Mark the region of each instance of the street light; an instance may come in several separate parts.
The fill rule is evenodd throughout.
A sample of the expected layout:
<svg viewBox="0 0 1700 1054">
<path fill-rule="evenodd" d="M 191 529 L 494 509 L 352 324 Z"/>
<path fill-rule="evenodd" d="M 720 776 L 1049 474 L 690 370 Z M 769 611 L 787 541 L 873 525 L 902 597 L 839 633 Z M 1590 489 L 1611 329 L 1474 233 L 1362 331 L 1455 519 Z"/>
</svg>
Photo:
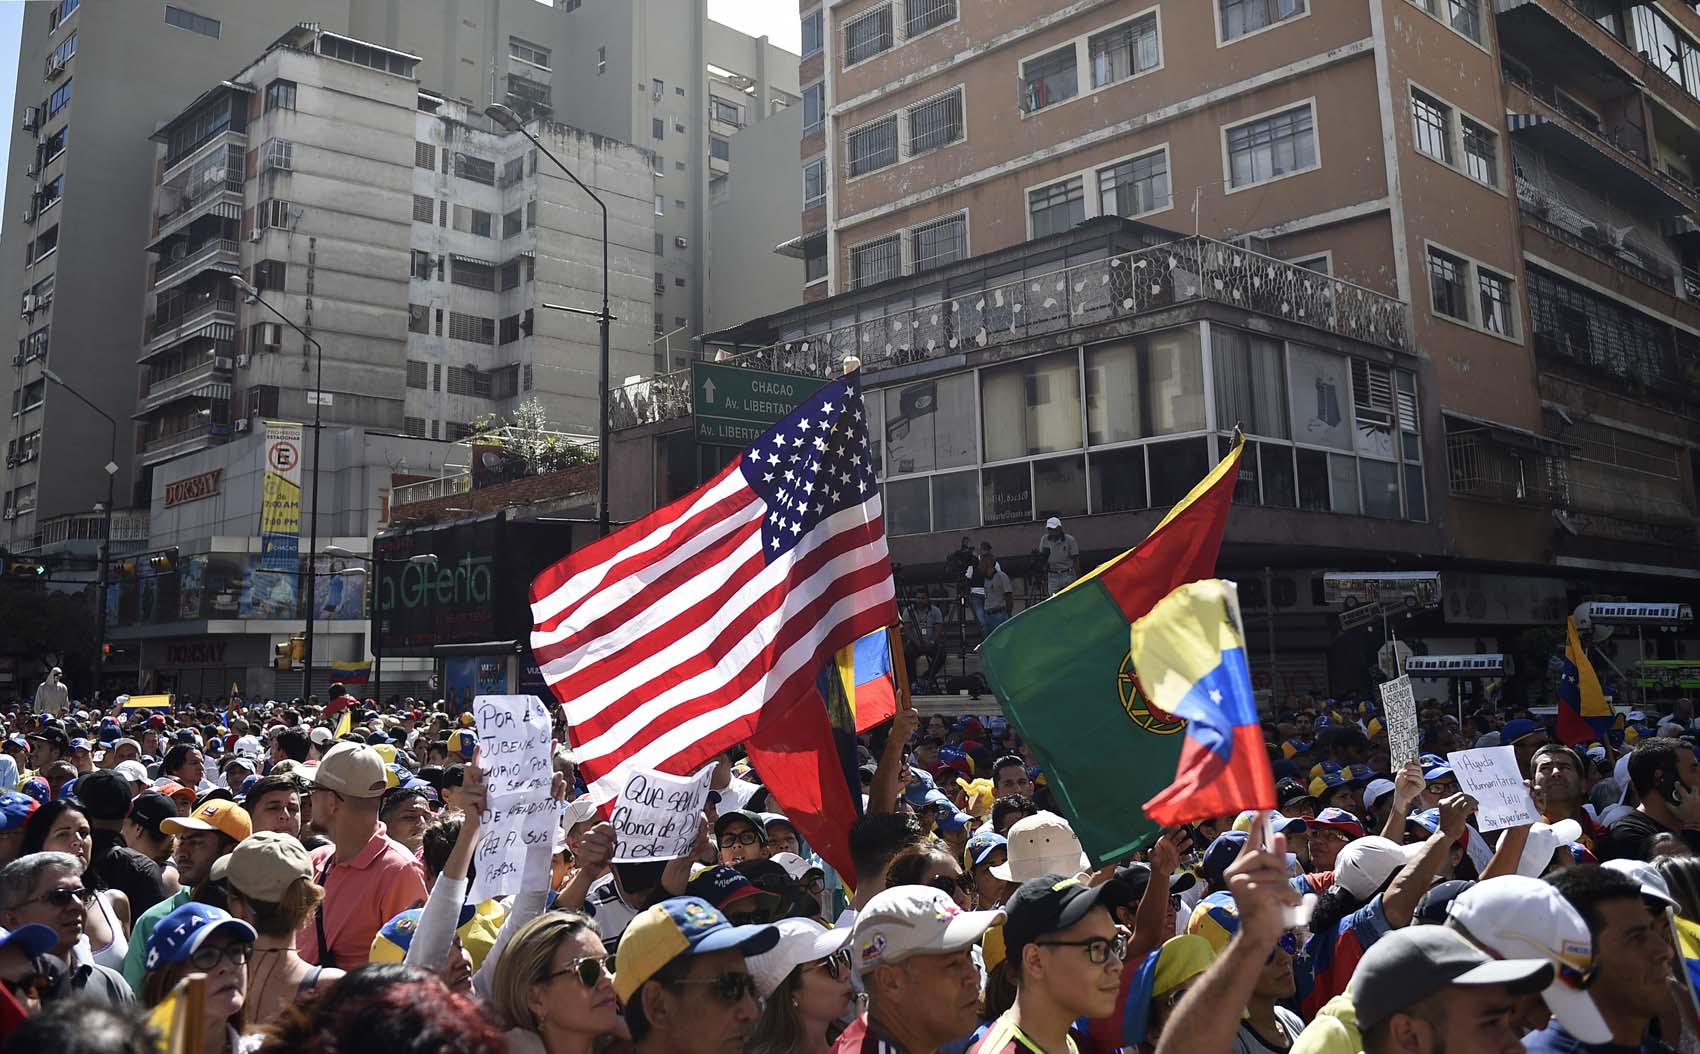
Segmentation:
<svg viewBox="0 0 1700 1054">
<path fill-rule="evenodd" d="M 103 535 L 99 551 L 96 600 L 97 610 L 97 626 L 92 671 L 94 682 L 91 691 L 100 691 L 103 684 L 107 614 L 105 590 L 107 583 L 110 554 L 112 513 L 114 502 L 115 475 L 120 468 L 116 460 L 117 423 L 114 418 L 84 396 L 53 371 L 43 366 L 42 372 L 45 379 L 62 388 L 107 421 L 110 429 L 110 448 L 109 459 L 104 468 L 108 476 L 106 500 L 103 509 Z"/>
<path fill-rule="evenodd" d="M 602 214 L 602 305 L 599 314 L 545 303 L 544 308 L 594 315 L 600 323 L 598 454 L 599 478 L 598 528 L 600 537 L 609 534 L 609 428 L 610 336 L 609 271 L 608 209 L 603 200 L 530 132 L 510 107 L 498 102 L 485 107 L 484 112 L 494 123 L 509 131 L 518 131 L 595 202 Z"/>
<path fill-rule="evenodd" d="M 338 545 L 328 545 L 322 550 L 325 555 L 337 558 L 358 560 L 380 568 L 384 565 L 424 565 L 438 563 L 438 558 L 435 553 L 423 553 L 401 558 L 373 557 L 356 553 Z M 373 581 L 375 620 L 375 630 L 372 643 L 373 664 L 372 677 L 373 697 L 381 704 L 381 666 L 383 654 L 383 625 L 381 595 L 378 582 Z"/>
<path fill-rule="evenodd" d="M 238 274 L 231 274 L 229 279 L 244 295 L 247 302 L 260 305 L 294 330 L 314 349 L 317 365 L 314 394 L 312 484 L 309 541 L 304 608 L 303 679 L 301 697 L 304 703 L 311 695 L 314 643 L 314 632 L 315 558 L 311 555 L 317 552 L 317 515 L 321 442 L 321 406 L 323 399 L 323 347 L 291 319 L 261 297 L 258 290 Z"/>
</svg>

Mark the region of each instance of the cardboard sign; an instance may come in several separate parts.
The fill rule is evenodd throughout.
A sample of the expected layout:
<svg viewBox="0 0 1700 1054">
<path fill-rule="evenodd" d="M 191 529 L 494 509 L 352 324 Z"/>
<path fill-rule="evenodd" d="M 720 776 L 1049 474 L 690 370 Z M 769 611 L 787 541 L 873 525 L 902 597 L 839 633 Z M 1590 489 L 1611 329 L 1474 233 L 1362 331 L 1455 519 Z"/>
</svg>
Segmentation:
<svg viewBox="0 0 1700 1054">
<path fill-rule="evenodd" d="M 617 835 L 613 862 L 637 862 L 675 859 L 689 855 L 698 832 L 714 766 L 712 762 L 691 775 L 683 777 L 645 770 L 635 770 L 628 778 L 613 806 L 611 821 Z"/>
<path fill-rule="evenodd" d="M 1456 751 L 1448 755 L 1448 761 L 1463 791 L 1475 798 L 1479 806 L 1476 815 L 1478 830 L 1486 832 L 1538 822 L 1540 815 L 1519 771 L 1512 745 Z"/>
<path fill-rule="evenodd" d="M 559 822 L 560 806 L 551 796 L 551 713 L 537 697 L 526 695 L 487 695 L 474 698 L 472 710 L 479 740 L 478 756 L 488 787 L 487 807 L 481 816 L 480 838 L 474 850 L 475 878 L 469 895 L 480 901 L 548 883 L 555 829 Z"/>
<path fill-rule="evenodd" d="M 1409 675 L 1402 675 L 1379 686 L 1382 705 L 1383 722 L 1387 731 L 1391 763 L 1395 769 L 1419 755 L 1419 739 L 1415 699 Z"/>
</svg>

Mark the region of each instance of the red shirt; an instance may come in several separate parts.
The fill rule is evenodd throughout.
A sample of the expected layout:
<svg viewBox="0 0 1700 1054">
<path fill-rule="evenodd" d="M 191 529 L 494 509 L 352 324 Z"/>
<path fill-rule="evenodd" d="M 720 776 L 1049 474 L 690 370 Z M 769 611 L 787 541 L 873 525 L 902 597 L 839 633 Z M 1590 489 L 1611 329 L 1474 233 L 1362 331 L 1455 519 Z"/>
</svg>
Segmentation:
<svg viewBox="0 0 1700 1054">
<path fill-rule="evenodd" d="M 343 864 L 332 864 L 335 846 L 324 846 L 311 853 L 315 881 L 326 888 L 322 909 L 325 935 L 339 969 L 352 970 L 368 962 L 376 932 L 398 913 L 422 904 L 427 896 L 422 865 L 403 845 L 389 838 L 382 822 L 373 837 L 355 859 Z M 320 964 L 316 915 L 310 915 L 297 937 L 298 952 L 307 963 Z"/>
</svg>

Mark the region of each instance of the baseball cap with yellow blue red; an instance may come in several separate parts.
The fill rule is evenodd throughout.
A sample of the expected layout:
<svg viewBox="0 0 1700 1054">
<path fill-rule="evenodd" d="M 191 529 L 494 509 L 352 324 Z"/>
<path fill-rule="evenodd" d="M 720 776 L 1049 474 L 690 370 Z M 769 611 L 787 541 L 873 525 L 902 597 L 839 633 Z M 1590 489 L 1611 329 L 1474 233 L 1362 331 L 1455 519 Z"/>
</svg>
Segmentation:
<svg viewBox="0 0 1700 1054">
<path fill-rule="evenodd" d="M 769 951 L 778 943 L 781 934 L 773 925 L 732 925 L 721 912 L 697 896 L 671 897 L 643 911 L 628 925 L 619 942 L 614 988 L 621 1003 L 629 1003 L 642 985 L 679 956 L 735 950 L 749 956 Z"/>
<path fill-rule="evenodd" d="M 914 955 L 943 955 L 962 950 L 978 942 L 989 927 L 1006 921 L 1004 910 L 963 911 L 949 894 L 930 886 L 908 885 L 888 888 L 873 897 L 855 919 L 851 947 L 858 975 L 865 975 L 878 965 L 899 963 Z"/>
</svg>

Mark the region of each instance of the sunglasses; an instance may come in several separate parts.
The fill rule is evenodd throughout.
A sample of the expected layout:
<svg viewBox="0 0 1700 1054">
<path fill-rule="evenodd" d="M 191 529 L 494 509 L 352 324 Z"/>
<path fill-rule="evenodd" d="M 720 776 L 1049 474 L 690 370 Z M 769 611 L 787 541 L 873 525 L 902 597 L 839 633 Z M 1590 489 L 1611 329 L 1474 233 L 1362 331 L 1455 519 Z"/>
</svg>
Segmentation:
<svg viewBox="0 0 1700 1054">
<path fill-rule="evenodd" d="M 753 999 L 757 997 L 758 991 L 756 982 L 752 975 L 746 972 L 724 972 L 713 978 L 682 979 L 673 983 L 678 984 L 715 985 L 714 993 L 722 1002 L 735 1003 L 746 998 Z"/>
<path fill-rule="evenodd" d="M 1296 933 L 1289 931 L 1282 933 L 1278 939 L 1276 946 L 1280 950 L 1285 951 L 1290 957 L 1298 957 L 1300 947 Z M 1273 962 L 1277 951 L 1272 948 L 1265 962 Z"/>
<path fill-rule="evenodd" d="M 228 959 L 234 966 L 243 966 L 249 962 L 253 953 L 253 944 L 239 943 L 222 948 L 214 946 L 203 946 L 197 949 L 190 955 L 188 960 L 191 966 L 198 970 L 209 971 L 217 968 L 221 960 Z"/>
<path fill-rule="evenodd" d="M 63 909 L 71 906 L 73 902 L 78 902 L 86 908 L 96 895 L 96 890 L 86 887 L 74 889 L 69 887 L 57 887 L 44 895 L 26 900 L 23 904 L 36 903 L 45 903 L 56 909 Z"/>
<path fill-rule="evenodd" d="M 1033 942 L 1040 946 L 1063 947 L 1082 947 L 1086 949 L 1088 961 L 1094 965 L 1106 965 L 1113 956 L 1118 961 L 1124 958 L 1128 947 L 1128 938 L 1124 935 L 1119 935 L 1112 940 L 1101 937 L 1094 937 L 1079 941 L 1039 941 Z"/>
<path fill-rule="evenodd" d="M 611 954 L 599 957 L 585 957 L 572 960 L 562 969 L 549 973 L 543 980 L 550 980 L 568 974 L 574 974 L 581 985 L 586 988 L 594 988 L 604 976 L 612 979 L 615 967 L 615 956 Z"/>
<path fill-rule="evenodd" d="M 33 998 L 39 1001 L 57 985 L 61 978 L 60 971 L 45 957 L 40 957 L 35 960 L 35 973 L 22 980 L 1 982 L 16 997 L 21 1000 Z"/>
</svg>

